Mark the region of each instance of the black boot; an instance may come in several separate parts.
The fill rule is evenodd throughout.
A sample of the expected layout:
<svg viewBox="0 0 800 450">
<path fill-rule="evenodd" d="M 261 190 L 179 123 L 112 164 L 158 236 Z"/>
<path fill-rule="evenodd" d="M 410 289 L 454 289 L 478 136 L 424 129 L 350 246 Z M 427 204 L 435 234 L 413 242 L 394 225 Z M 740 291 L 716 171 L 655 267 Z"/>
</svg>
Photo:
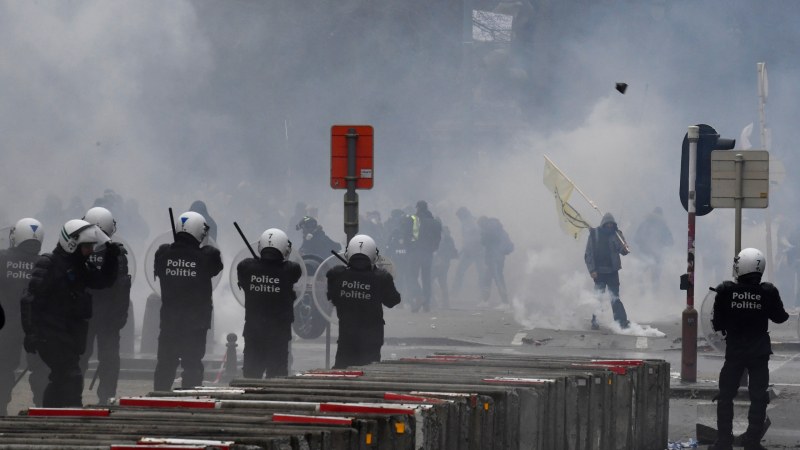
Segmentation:
<svg viewBox="0 0 800 450">
<path fill-rule="evenodd" d="M 743 446 L 744 450 L 766 450 L 766 447 L 762 446 L 760 442 L 762 437 L 760 432 L 748 430 L 741 437 L 741 442 Z"/>
<path fill-rule="evenodd" d="M 725 437 L 719 436 L 715 442 L 708 447 L 708 450 L 733 450 L 732 441 L 733 443 L 733 437 L 734 436 L 730 435 Z"/>
</svg>

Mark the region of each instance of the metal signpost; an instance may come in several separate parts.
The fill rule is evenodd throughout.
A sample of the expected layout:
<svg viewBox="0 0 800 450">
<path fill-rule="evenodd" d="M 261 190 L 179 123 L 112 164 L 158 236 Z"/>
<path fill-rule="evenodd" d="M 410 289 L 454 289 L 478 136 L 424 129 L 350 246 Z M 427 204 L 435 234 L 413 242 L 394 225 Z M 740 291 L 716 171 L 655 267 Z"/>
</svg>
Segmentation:
<svg viewBox="0 0 800 450">
<path fill-rule="evenodd" d="M 330 184 L 333 189 L 346 189 L 344 196 L 344 229 L 348 243 L 358 232 L 358 195 L 355 189 L 371 189 L 373 185 L 373 145 L 374 131 L 371 125 L 333 125 L 331 129 L 331 175 Z M 326 368 L 330 368 L 330 321 L 326 328 Z"/>
<path fill-rule="evenodd" d="M 696 209 L 696 171 L 697 149 L 700 133 L 699 126 L 689 126 L 687 131 L 688 149 L 687 198 L 688 224 L 687 271 L 685 288 L 687 292 L 687 305 L 682 314 L 682 347 L 681 380 L 691 382 L 696 381 L 696 370 L 697 348 L 696 344 L 697 334 L 697 322 L 698 314 L 694 306 L 694 287 L 695 243 Z"/>
</svg>

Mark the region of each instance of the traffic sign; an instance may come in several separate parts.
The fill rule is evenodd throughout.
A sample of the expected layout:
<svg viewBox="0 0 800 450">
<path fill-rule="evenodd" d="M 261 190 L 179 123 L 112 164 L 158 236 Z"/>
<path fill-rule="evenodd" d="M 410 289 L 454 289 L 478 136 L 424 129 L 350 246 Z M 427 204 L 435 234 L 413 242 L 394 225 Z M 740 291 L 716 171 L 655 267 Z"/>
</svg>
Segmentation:
<svg viewBox="0 0 800 450">
<path fill-rule="evenodd" d="M 735 152 L 714 150 L 711 154 L 711 206 L 715 208 L 735 208 L 737 198 L 741 199 L 741 208 L 768 208 L 769 176 L 769 153 L 764 150 L 752 150 Z"/>
<path fill-rule="evenodd" d="M 372 189 L 374 177 L 373 160 L 373 127 L 369 125 L 334 125 L 331 129 L 331 187 L 335 189 L 347 189 L 348 169 L 348 147 L 350 139 L 355 143 L 355 163 L 353 176 L 355 180 L 355 189 Z"/>
</svg>

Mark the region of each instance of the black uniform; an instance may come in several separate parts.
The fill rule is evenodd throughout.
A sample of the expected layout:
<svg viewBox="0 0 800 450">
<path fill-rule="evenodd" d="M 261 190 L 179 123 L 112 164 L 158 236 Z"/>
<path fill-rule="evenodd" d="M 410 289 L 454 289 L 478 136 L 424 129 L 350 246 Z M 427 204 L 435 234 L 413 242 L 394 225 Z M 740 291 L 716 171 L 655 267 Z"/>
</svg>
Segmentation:
<svg viewBox="0 0 800 450">
<path fill-rule="evenodd" d="M 718 442 L 729 444 L 725 439 L 732 439 L 733 400 L 737 393 L 743 371 L 747 370 L 749 374 L 749 393 L 751 402 L 748 414 L 748 428 L 746 434 L 754 438 L 754 442 L 759 442 L 762 435 L 767 405 L 769 401 L 767 390 L 769 379 L 768 361 L 771 353 L 771 343 L 768 331 L 768 320 L 778 323 L 784 323 L 789 317 L 784 308 L 777 288 L 770 283 L 760 283 L 760 274 L 754 273 L 739 277 L 739 283 L 727 281 L 718 286 L 713 311 L 713 329 L 722 332 L 726 335 L 726 348 L 725 361 L 719 376 L 719 392 L 717 410 L 718 432 Z"/>
<path fill-rule="evenodd" d="M 204 370 L 202 361 L 206 348 L 206 336 L 210 327 L 213 308 L 211 279 L 221 271 L 223 266 L 219 250 L 210 246 L 200 247 L 200 243 L 188 233 L 181 232 L 176 235 L 174 243 L 161 245 L 155 255 L 155 275 L 160 281 L 162 303 L 160 313 L 160 330 L 158 342 L 157 361 L 154 377 L 154 391 L 171 391 L 179 363 L 183 368 L 182 387 L 188 388 L 202 385 Z"/>
<path fill-rule="evenodd" d="M 0 306 L 7 316 L 8 320 L 0 332 L 0 414 L 5 415 L 7 407 L 11 399 L 16 370 L 20 363 L 24 337 L 20 318 L 20 299 L 28 285 L 41 244 L 35 240 L 28 240 L 8 249 L 0 250 L 0 265 L 3 269 L 0 275 Z"/>
<path fill-rule="evenodd" d="M 130 302 L 131 279 L 128 267 L 127 249 L 122 248 L 118 261 L 118 268 L 117 277 L 111 288 L 91 291 L 93 303 L 92 307 L 93 311 L 87 335 L 87 349 L 81 360 L 81 369 L 86 373 L 88 362 L 94 350 L 94 344 L 96 339 L 98 355 L 97 377 L 99 381 L 97 389 L 98 400 L 102 404 L 107 403 L 109 399 L 116 396 L 117 385 L 120 367 L 120 331 L 126 324 L 128 317 L 128 309 Z M 90 255 L 89 261 L 98 266 L 102 266 L 105 258 L 105 248 Z"/>
<path fill-rule="evenodd" d="M 291 339 L 291 326 L 294 320 L 293 304 L 296 298 L 296 294 L 293 288 L 302 275 L 301 267 L 297 263 L 285 260 L 277 249 L 267 248 L 262 251 L 261 259 L 251 258 L 245 259 L 237 265 L 238 283 L 245 294 L 245 323 L 243 333 L 245 344 L 243 355 L 243 375 L 247 378 L 262 378 L 266 372 L 266 377 L 284 376 L 288 375 L 288 343 Z"/>
<path fill-rule="evenodd" d="M 401 210 L 397 209 L 392 211 L 392 214 L 386 225 L 389 232 L 385 252 L 393 262 L 395 268 L 396 282 L 397 287 L 402 297 L 407 299 L 416 297 L 420 295 L 420 288 L 415 279 L 418 270 L 412 257 L 411 247 L 413 224 L 413 220 L 410 216 L 403 214 Z"/>
<path fill-rule="evenodd" d="M 82 406 L 83 375 L 79 363 L 80 357 L 85 350 L 89 320 L 92 315 L 92 299 L 87 289 L 101 289 L 109 287 L 116 278 L 118 266 L 118 251 L 110 251 L 117 246 L 111 243 L 106 256 L 107 263 L 99 270 L 84 257 L 79 249 L 69 254 L 58 245 L 52 253 L 40 256 L 35 264 L 27 292 L 21 300 L 22 327 L 25 333 L 24 348 L 29 353 L 37 352 L 50 370 L 49 383 L 45 390 L 42 403 L 43 407 L 59 407 Z"/>
<path fill-rule="evenodd" d="M 312 255 L 319 256 L 324 258 L 330 255 L 332 250 L 337 252 L 341 250 L 341 244 L 334 241 L 326 234 L 321 226 L 318 226 L 311 231 L 304 234 L 303 238 L 303 242 L 299 250 L 302 255 Z"/>
<path fill-rule="evenodd" d="M 383 305 L 390 308 L 400 303 L 401 297 L 394 284 L 392 276 L 385 270 L 374 267 L 366 256 L 358 254 L 350 258 L 349 266 L 337 266 L 327 271 L 327 296 L 336 308 L 339 325 L 339 336 L 334 368 L 363 365 L 380 361 L 380 353 L 384 337 Z"/>
</svg>

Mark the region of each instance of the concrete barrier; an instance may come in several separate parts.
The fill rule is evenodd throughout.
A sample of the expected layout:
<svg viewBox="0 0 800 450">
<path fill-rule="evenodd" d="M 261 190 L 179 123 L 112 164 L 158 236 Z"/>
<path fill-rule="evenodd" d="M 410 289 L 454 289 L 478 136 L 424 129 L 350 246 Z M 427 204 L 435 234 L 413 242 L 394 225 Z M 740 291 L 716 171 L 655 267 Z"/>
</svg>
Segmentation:
<svg viewBox="0 0 800 450">
<path fill-rule="evenodd" d="M 435 354 L 428 357 L 391 361 L 345 370 L 316 370 L 282 378 L 260 380 L 236 379 L 227 387 L 155 392 L 143 397 L 121 398 L 110 408 L 29 409 L 24 416 L 0 418 L 0 449 L 45 448 L 113 448 L 117 450 L 168 447 L 243 450 L 267 449 L 294 450 L 318 449 L 499 450 L 662 450 L 667 442 L 669 391 L 669 364 L 655 360 L 623 360 L 496 354 Z"/>
</svg>

